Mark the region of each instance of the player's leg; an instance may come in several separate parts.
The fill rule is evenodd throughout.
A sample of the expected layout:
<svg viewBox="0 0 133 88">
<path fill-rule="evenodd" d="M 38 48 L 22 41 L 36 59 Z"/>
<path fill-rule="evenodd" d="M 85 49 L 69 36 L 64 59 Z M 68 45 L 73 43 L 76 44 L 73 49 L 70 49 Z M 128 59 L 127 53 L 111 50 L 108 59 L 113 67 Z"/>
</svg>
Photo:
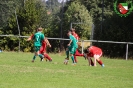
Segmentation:
<svg viewBox="0 0 133 88">
<path fill-rule="evenodd" d="M 87 57 L 87 58 L 89 65 L 90 66 L 91 66 L 90 59 L 90 57 Z"/>
<path fill-rule="evenodd" d="M 38 46 L 37 49 L 37 53 L 38 55 L 41 59 L 42 61 L 44 57 L 43 54 L 40 53 L 40 50 L 41 46 Z"/>
<path fill-rule="evenodd" d="M 96 60 L 98 59 L 97 55 L 94 55 L 94 66 L 96 66 Z"/>
<path fill-rule="evenodd" d="M 74 60 L 76 64 L 78 61 L 76 55 L 74 53 Z"/>
<path fill-rule="evenodd" d="M 43 54 L 45 58 L 46 62 L 48 59 L 51 63 L 52 59 L 46 52 L 46 48 L 48 47 L 44 46 L 43 49 Z"/>
<path fill-rule="evenodd" d="M 70 53 L 70 54 L 72 61 L 73 65 L 75 63 L 74 59 L 74 55 Z"/>
<path fill-rule="evenodd" d="M 78 56 L 85 56 L 83 54 L 79 53 L 78 49 L 76 49 L 76 51 L 75 55 Z"/>
<path fill-rule="evenodd" d="M 100 60 L 101 55 L 94 55 L 95 60 L 103 67 L 104 67 L 104 65 L 102 61 L 103 60 Z M 95 66 L 95 63 L 94 64 Z"/>
<path fill-rule="evenodd" d="M 75 64 L 74 54 L 75 54 L 77 48 L 75 47 L 71 47 L 70 50 L 70 54 L 73 64 Z"/>
<path fill-rule="evenodd" d="M 66 57 L 69 61 L 69 47 L 67 47 L 66 50 L 66 56 L 68 57 Z"/>
<path fill-rule="evenodd" d="M 44 54 L 44 50 L 43 46 L 41 46 L 39 51 L 40 52 L 38 53 L 43 55 L 43 58 L 40 57 L 40 61 L 43 61 L 44 57 L 43 52 Z"/>
<path fill-rule="evenodd" d="M 77 57 L 75 56 L 80 56 L 85 58 L 86 61 L 86 57 L 85 54 L 81 54 L 77 48 L 76 51 L 76 52 L 74 56 Z M 76 60 L 77 60 L 77 59 L 76 58 Z"/>
<path fill-rule="evenodd" d="M 91 64 L 91 66 L 94 66 L 93 60 L 90 58 Z"/>
<path fill-rule="evenodd" d="M 100 61 L 99 57 L 96 61 L 103 67 L 104 67 L 104 65 L 102 61 L 101 59 Z"/>
<path fill-rule="evenodd" d="M 36 57 L 38 54 L 37 53 L 38 49 L 35 45 L 34 48 L 35 53 L 33 57 L 32 62 L 34 62 L 36 58 Z"/>
<path fill-rule="evenodd" d="M 51 63 L 52 59 L 47 53 L 46 53 L 44 53 L 44 57 L 50 61 Z"/>
<path fill-rule="evenodd" d="M 67 47 L 66 50 L 66 57 L 64 61 L 64 64 L 68 65 L 66 64 L 68 64 L 69 56 L 69 47 Z"/>
<path fill-rule="evenodd" d="M 76 64 L 78 61 L 76 57 L 77 55 L 76 56 L 77 52 L 77 51 L 76 49 L 74 56 L 74 60 Z"/>
<path fill-rule="evenodd" d="M 89 65 L 90 66 L 94 66 L 94 64 L 91 58 L 92 57 L 87 57 Z"/>
<path fill-rule="evenodd" d="M 36 58 L 36 51 L 33 57 L 32 62 L 34 62 Z"/>
</svg>

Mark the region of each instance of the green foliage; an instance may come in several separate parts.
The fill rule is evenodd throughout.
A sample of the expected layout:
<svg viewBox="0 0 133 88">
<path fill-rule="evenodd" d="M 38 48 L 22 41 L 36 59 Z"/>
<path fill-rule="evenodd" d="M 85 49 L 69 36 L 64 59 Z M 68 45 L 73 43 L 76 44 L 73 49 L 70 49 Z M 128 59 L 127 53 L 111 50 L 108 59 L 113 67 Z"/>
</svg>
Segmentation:
<svg viewBox="0 0 133 88">
<path fill-rule="evenodd" d="M 44 6 L 41 2 L 41 0 L 25 0 L 25 2 L 22 2 L 23 0 L 21 2 L 21 3 L 25 3 L 18 6 L 17 7 L 17 3 L 15 3 L 16 5 L 16 9 L 15 6 L 12 10 L 16 11 L 16 15 L 15 13 L 9 15 L 11 16 L 8 19 L 8 25 L 4 28 L 2 29 L 3 33 L 3 34 L 7 34 L 17 35 L 19 34 L 18 30 L 20 29 L 20 35 L 25 36 L 29 35 L 29 36 L 34 33 L 36 28 L 40 26 L 43 26 L 42 21 L 45 21 L 41 19 L 45 18 L 47 15 L 47 14 L 46 10 Z M 24 51 L 32 51 L 32 49 L 26 47 L 31 47 L 33 45 L 32 42 L 29 44 L 28 45 L 24 38 L 20 40 L 21 43 L 21 47 L 22 45 L 21 50 Z M 17 40 L 16 41 L 14 37 L 13 39 L 11 38 L 6 38 L 6 42 L 8 45 L 8 43 L 12 43 L 12 46 L 7 45 L 7 48 L 8 46 L 9 50 L 13 50 L 14 48 L 18 46 L 18 44 L 16 44 Z M 13 2 L 12 6 L 14 4 Z M 18 20 L 18 25 L 17 23 Z M 4 44 L 5 44 L 5 43 L 1 43 Z M 5 47 L 4 49 L 6 49 Z"/>
<path fill-rule="evenodd" d="M 114 1 L 116 0 L 67 0 L 67 2 L 61 3 L 58 2 L 58 0 L 48 0 L 47 2 L 40 0 L 0 0 L 0 30 L 0 34 L 14 35 L 18 35 L 18 26 L 16 22 L 16 16 L 17 15 L 20 31 L 21 35 L 28 36 L 34 33 L 36 28 L 41 25 L 44 29 L 43 33 L 44 32 L 46 37 L 64 38 L 68 38 L 66 35 L 66 31 L 70 29 L 70 25 L 72 22 L 77 23 L 85 23 L 83 24 L 73 24 L 72 26 L 75 28 L 81 39 L 90 39 L 90 33 L 92 29 L 92 22 L 95 26 L 93 39 L 96 40 L 115 41 L 128 42 L 132 42 L 133 28 L 132 24 L 133 18 L 133 13 L 127 15 L 129 16 L 125 17 L 121 17 L 119 16 L 114 12 L 119 8 L 113 9 L 118 6 L 114 6 Z M 26 38 L 21 38 L 21 39 L 13 37 L 14 38 L 6 37 L 0 37 L 0 45 L 3 50 L 17 50 L 18 44 L 19 39 L 21 43 L 21 50 L 24 51 L 28 52 L 29 51 L 33 51 L 33 42 L 26 42 Z M 116 57 L 125 57 L 125 51 L 126 45 L 118 44 L 92 43 L 102 48 L 105 56 Z M 55 51 L 59 51 L 59 46 L 65 46 L 67 41 L 51 40 L 50 41 L 51 44 L 53 49 L 47 50 L 51 52 Z M 130 57 L 132 57 L 133 53 L 131 48 L 133 48 L 130 44 L 129 51 Z M 117 0 L 120 2 L 125 2 L 126 0 Z M 129 2 L 130 0 L 126 1 L 129 3 Z M 16 11 L 16 15 L 15 14 L 15 9 Z M 104 1 L 104 4 L 102 4 L 103 2 Z M 131 8 L 130 3 L 129 5 Z"/>
<path fill-rule="evenodd" d="M 133 13 L 130 14 L 126 17 L 121 17 L 114 12 L 113 11 L 113 15 L 109 16 L 106 16 L 106 19 L 104 20 L 102 26 L 103 24 L 103 28 L 101 29 L 97 29 L 101 27 L 101 25 L 97 26 L 97 28 L 95 30 L 95 39 L 98 40 L 112 41 L 127 42 L 131 42 L 133 41 L 131 36 L 133 35 L 133 27 L 131 23 L 132 23 L 133 19 Z M 125 57 L 126 55 L 126 45 L 124 44 L 109 44 L 105 43 L 107 44 L 100 43 L 102 44 L 98 44 L 94 43 L 99 46 L 103 49 L 105 55 L 112 57 Z M 133 53 L 132 55 L 132 50 L 127 51 L 131 54 L 130 55 L 129 57 L 132 57 Z M 128 47 L 131 48 L 132 48 L 132 46 Z M 111 8 L 110 11 L 112 11 Z M 113 6 L 113 3 L 112 4 Z"/>
<path fill-rule="evenodd" d="M 80 3 L 75 1 L 76 2 L 72 2 L 68 7 L 68 9 L 66 9 L 64 16 L 64 23 L 65 21 L 64 25 L 66 25 L 65 28 L 66 31 L 71 28 L 68 28 L 71 23 L 83 23 L 81 24 L 74 25 L 74 28 L 76 28 L 76 32 L 82 37 L 80 38 L 86 37 L 90 34 L 92 22 L 92 18 L 89 13 L 85 6 Z"/>
</svg>

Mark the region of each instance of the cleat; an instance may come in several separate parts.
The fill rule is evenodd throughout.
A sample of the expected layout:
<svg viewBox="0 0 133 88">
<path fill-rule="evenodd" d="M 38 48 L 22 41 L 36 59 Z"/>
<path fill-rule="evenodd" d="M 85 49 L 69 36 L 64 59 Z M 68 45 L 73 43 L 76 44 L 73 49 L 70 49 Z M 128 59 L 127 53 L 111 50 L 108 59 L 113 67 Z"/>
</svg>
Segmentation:
<svg viewBox="0 0 133 88">
<path fill-rule="evenodd" d="M 40 61 L 43 61 L 43 59 L 42 57 Z"/>
<path fill-rule="evenodd" d="M 76 66 L 76 63 L 72 63 L 72 66 Z"/>
<path fill-rule="evenodd" d="M 64 58 L 67 60 L 69 60 L 69 58 Z"/>
<path fill-rule="evenodd" d="M 104 64 L 102 64 L 102 67 L 104 67 Z"/>
<path fill-rule="evenodd" d="M 47 63 L 47 58 L 45 58 L 44 59 Z"/>
<path fill-rule="evenodd" d="M 52 58 L 51 60 L 48 61 L 51 62 L 52 62 Z"/>
<path fill-rule="evenodd" d="M 34 62 L 34 60 L 30 61 L 33 62 Z"/>
</svg>

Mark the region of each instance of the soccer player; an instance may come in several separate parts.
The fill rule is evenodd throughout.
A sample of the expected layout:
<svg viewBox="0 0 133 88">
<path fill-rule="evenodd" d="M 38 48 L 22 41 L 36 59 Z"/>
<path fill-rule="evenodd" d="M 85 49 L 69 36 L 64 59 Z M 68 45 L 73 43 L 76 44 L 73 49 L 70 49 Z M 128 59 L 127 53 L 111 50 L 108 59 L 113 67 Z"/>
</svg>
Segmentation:
<svg viewBox="0 0 133 88">
<path fill-rule="evenodd" d="M 43 55 L 39 53 L 40 48 L 42 44 L 41 43 L 44 39 L 45 38 L 44 34 L 40 33 L 42 32 L 42 28 L 40 26 L 37 30 L 37 32 L 33 35 L 32 40 L 34 40 L 34 44 L 35 54 L 34 54 L 32 62 L 34 62 L 36 58 L 36 56 L 38 56 L 42 59 L 43 59 Z M 26 39 L 29 41 L 31 39 Z"/>
<path fill-rule="evenodd" d="M 39 51 L 40 54 L 44 55 L 44 56 L 46 59 L 45 58 L 46 62 L 48 59 L 51 63 L 52 59 L 46 52 L 46 50 L 47 46 L 51 47 L 51 45 L 46 37 L 45 38 L 42 42 L 42 44 Z M 33 38 L 34 34 L 32 35 L 27 39 L 30 40 Z M 41 60 L 42 61 L 43 61 L 42 57 Z"/>
<path fill-rule="evenodd" d="M 46 50 L 47 46 L 51 47 L 51 45 L 46 37 L 45 38 L 45 39 L 42 43 L 42 45 L 40 49 L 40 53 L 43 54 L 46 59 L 47 62 L 47 58 L 51 63 L 52 59 L 46 52 Z M 42 60 L 43 62 L 43 59 Z"/>
<path fill-rule="evenodd" d="M 79 53 L 78 49 L 77 47 L 75 54 L 74 55 L 74 59 L 76 63 L 78 62 L 76 56 L 80 56 L 85 58 L 86 60 L 86 58 L 84 54 Z M 79 45 L 78 41 L 80 39 L 77 33 L 76 33 L 74 28 L 71 28 L 72 35 L 76 38 L 78 46 L 79 47 L 80 47 L 80 43 Z"/>
<path fill-rule="evenodd" d="M 70 55 L 72 60 L 73 65 L 75 65 L 74 55 L 78 46 L 77 47 L 77 42 L 76 38 L 72 35 L 70 29 L 67 34 L 70 40 L 68 44 L 68 49 L 67 47 L 66 53 L 67 57 L 64 63 L 65 64 L 67 64 L 69 59 L 69 53 L 70 51 Z"/>
<path fill-rule="evenodd" d="M 84 50 L 85 55 L 86 54 L 88 61 L 89 65 L 92 66 L 91 56 L 92 57 L 94 57 L 94 66 L 96 66 L 96 60 L 103 68 L 104 66 L 104 65 L 102 61 L 101 59 L 100 61 L 100 57 L 101 57 L 103 53 L 101 49 L 99 47 L 93 46 L 88 46 L 87 49 Z"/>
</svg>

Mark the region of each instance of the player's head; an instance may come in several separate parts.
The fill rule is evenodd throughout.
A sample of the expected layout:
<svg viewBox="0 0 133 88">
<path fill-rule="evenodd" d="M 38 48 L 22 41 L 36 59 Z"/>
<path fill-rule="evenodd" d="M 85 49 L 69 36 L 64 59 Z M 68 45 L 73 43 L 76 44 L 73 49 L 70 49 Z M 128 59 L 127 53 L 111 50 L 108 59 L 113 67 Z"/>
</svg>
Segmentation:
<svg viewBox="0 0 133 88">
<path fill-rule="evenodd" d="M 91 47 L 89 46 L 88 45 L 86 49 L 84 49 L 84 53 L 86 53 L 86 54 L 90 52 L 88 48 Z"/>
<path fill-rule="evenodd" d="M 67 34 L 68 36 L 71 35 L 71 30 L 68 30 Z"/>
<path fill-rule="evenodd" d="M 44 29 L 41 27 L 40 27 L 36 30 L 40 32 Z"/>
<path fill-rule="evenodd" d="M 85 54 L 89 53 L 89 51 L 87 47 L 85 50 L 84 48 L 84 52 Z"/>
<path fill-rule="evenodd" d="M 73 28 L 69 29 L 72 31 L 70 32 L 75 32 L 75 29 Z"/>
<path fill-rule="evenodd" d="M 75 29 L 73 28 L 70 29 L 71 31 L 73 35 L 75 33 Z"/>
</svg>

